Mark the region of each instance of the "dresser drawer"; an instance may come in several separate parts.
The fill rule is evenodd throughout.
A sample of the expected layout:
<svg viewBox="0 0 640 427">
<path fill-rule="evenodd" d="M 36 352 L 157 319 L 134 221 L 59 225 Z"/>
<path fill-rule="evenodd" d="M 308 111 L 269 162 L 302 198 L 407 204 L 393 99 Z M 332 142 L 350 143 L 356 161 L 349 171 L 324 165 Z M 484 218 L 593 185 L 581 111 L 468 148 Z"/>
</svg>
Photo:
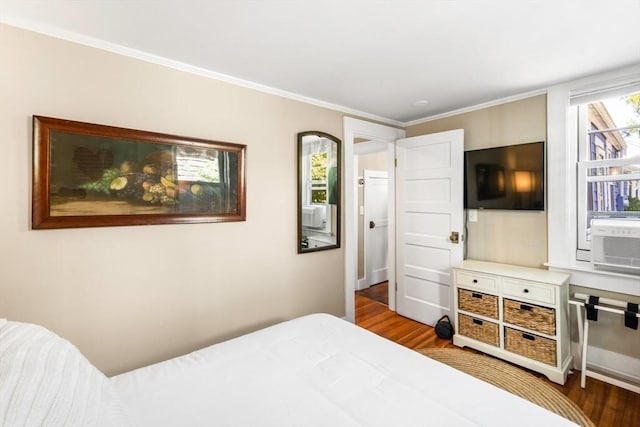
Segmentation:
<svg viewBox="0 0 640 427">
<path fill-rule="evenodd" d="M 504 278 L 502 281 L 502 295 L 513 297 L 517 299 L 524 299 L 543 303 L 552 304 L 556 304 L 555 289 L 554 285 L 545 285 L 545 284 L 508 278 Z"/>
<path fill-rule="evenodd" d="M 505 337 L 504 348 L 508 351 L 549 365 L 556 366 L 556 341 L 532 334 L 525 333 L 505 326 Z"/>
<path fill-rule="evenodd" d="M 458 289 L 458 309 L 493 318 L 498 320 L 498 297 L 480 292 L 463 289 Z"/>
<path fill-rule="evenodd" d="M 478 290 L 493 293 L 498 293 L 498 282 L 496 277 L 472 272 L 457 270 L 456 273 L 456 285 L 464 288 Z"/>
<path fill-rule="evenodd" d="M 505 298 L 503 301 L 503 318 L 504 322 L 534 331 L 543 333 L 549 335 L 556 335 L 556 322 L 555 309 L 543 307 L 519 301 L 510 300 Z"/>
<path fill-rule="evenodd" d="M 498 324 L 492 322 L 486 321 L 462 314 L 458 314 L 458 333 L 465 336 L 491 345 L 499 348 L 499 328 Z"/>
</svg>

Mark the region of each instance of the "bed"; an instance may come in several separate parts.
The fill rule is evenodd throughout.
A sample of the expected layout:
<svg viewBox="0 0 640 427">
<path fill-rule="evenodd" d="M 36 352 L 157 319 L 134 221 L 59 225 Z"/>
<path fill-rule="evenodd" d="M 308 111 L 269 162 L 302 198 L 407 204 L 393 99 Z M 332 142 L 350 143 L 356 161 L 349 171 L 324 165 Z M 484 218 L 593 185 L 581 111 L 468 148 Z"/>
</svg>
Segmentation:
<svg viewBox="0 0 640 427">
<path fill-rule="evenodd" d="M 378 336 L 348 322 L 327 314 L 313 314 L 282 323 L 166 361 L 108 378 L 89 363 L 72 344 L 39 326 L 0 319 L 0 426 L 128 426 L 152 427 L 225 426 L 460 426 L 573 426 L 571 422 L 529 402 Z"/>
</svg>

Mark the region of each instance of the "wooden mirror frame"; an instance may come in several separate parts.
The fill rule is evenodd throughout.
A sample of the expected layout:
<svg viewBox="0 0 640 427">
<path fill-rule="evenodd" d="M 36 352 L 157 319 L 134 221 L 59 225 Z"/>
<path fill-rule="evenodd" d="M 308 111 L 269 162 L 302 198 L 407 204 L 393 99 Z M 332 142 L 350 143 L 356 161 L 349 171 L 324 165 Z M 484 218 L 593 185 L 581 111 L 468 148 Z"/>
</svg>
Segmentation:
<svg viewBox="0 0 640 427">
<path fill-rule="evenodd" d="M 334 136 L 320 131 L 307 131 L 298 133 L 297 138 L 297 159 L 298 163 L 297 174 L 298 187 L 297 204 L 297 253 L 307 253 L 339 248 L 341 235 L 340 231 L 342 194 L 341 187 L 341 176 L 342 172 L 341 153 L 341 140 Z M 331 197 L 335 200 L 335 204 L 326 203 L 325 218 L 329 217 L 334 220 L 330 223 L 331 229 L 327 235 L 335 238 L 335 242 L 316 247 L 309 247 L 307 237 L 303 231 L 303 203 L 304 199 L 303 194 L 304 187 L 303 178 L 303 139 L 308 136 L 315 136 L 329 140 L 335 145 L 336 175 L 335 186 L 331 186 L 333 193 Z M 330 198 L 329 191 L 329 183 L 327 183 L 327 198 Z M 319 233 L 323 234 L 327 233 L 327 230 L 318 229 Z M 331 166 L 327 165 L 327 175 L 329 174 L 328 170 Z M 331 208 L 335 205 L 335 210 Z"/>
</svg>

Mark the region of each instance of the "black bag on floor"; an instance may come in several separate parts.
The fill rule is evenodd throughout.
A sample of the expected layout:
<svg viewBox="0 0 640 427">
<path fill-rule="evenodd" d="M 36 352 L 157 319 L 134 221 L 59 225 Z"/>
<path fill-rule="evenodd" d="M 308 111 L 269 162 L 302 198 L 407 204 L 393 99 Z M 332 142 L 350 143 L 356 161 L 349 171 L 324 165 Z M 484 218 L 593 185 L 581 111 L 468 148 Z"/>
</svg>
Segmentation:
<svg viewBox="0 0 640 427">
<path fill-rule="evenodd" d="M 445 339 L 451 339 L 454 334 L 454 329 L 452 325 L 448 316 L 444 315 L 443 317 L 439 319 L 435 326 L 435 331 L 438 337 Z"/>
</svg>

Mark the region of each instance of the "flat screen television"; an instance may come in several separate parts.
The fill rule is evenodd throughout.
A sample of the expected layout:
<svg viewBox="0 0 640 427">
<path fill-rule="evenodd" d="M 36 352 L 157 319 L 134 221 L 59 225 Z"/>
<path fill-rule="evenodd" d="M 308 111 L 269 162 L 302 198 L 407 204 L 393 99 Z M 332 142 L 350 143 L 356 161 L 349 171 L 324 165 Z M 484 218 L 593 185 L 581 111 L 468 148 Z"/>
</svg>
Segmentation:
<svg viewBox="0 0 640 427">
<path fill-rule="evenodd" d="M 545 172 L 544 168 L 545 158 L 544 141 L 485 149 L 465 151 L 465 208 L 470 209 L 536 210 L 544 210 L 544 190 Z"/>
</svg>

